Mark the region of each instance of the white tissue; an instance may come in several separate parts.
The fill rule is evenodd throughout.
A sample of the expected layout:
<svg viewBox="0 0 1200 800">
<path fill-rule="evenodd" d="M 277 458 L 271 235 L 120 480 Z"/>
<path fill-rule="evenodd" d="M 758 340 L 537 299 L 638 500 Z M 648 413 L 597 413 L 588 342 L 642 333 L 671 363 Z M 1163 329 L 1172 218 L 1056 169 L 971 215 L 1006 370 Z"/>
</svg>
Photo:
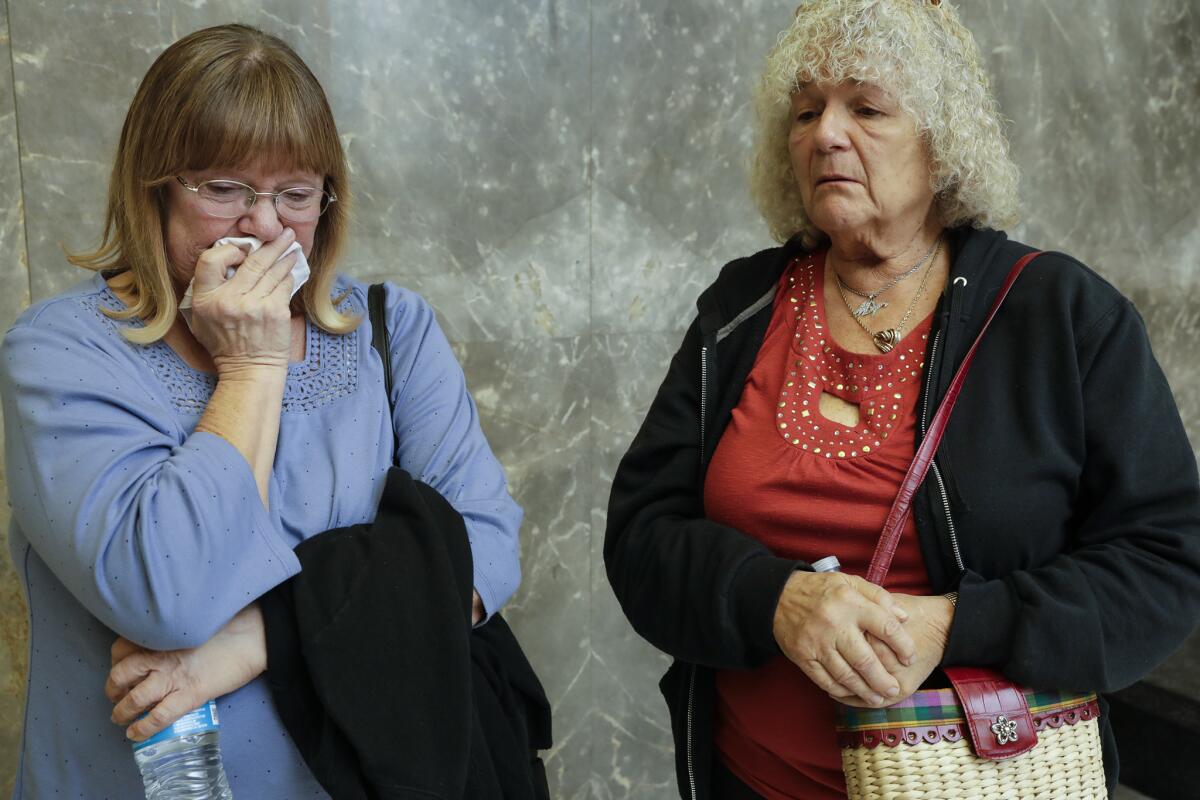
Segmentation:
<svg viewBox="0 0 1200 800">
<path fill-rule="evenodd" d="M 310 268 L 300 243 L 294 241 L 280 257 L 281 259 L 293 252 L 297 252 L 297 260 L 291 272 L 293 280 L 292 297 L 306 283 L 310 276 Z M 232 244 L 247 251 L 247 255 L 252 254 L 263 246 L 262 242 L 254 237 L 226 237 L 216 241 L 213 246 Z M 190 282 L 179 305 L 179 310 L 190 328 L 192 310 L 192 300 L 193 286 Z M 226 274 L 226 279 L 232 278 L 236 271 L 236 267 L 230 267 Z"/>
</svg>

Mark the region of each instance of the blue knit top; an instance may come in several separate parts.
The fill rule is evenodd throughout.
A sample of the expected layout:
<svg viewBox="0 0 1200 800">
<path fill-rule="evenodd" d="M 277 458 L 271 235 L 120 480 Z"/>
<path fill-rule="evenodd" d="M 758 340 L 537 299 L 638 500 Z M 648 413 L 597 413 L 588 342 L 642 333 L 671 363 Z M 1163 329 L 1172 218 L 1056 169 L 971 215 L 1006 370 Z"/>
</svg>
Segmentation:
<svg viewBox="0 0 1200 800">
<path fill-rule="evenodd" d="M 381 359 L 372 347 L 369 318 L 345 336 L 329 334 L 308 322 L 305 360 L 289 365 L 268 509 L 263 507 L 250 467 L 237 450 L 219 435 L 193 431 L 216 384 L 215 376 L 195 371 L 166 344 L 134 345 L 119 335 L 123 325 L 100 312 L 123 307 L 99 274 L 23 313 L 0 344 L 0 393 L 3 399 L 6 467 L 12 510 L 10 548 L 30 606 L 29 691 L 15 798 L 81 797 L 120 800 L 143 796 L 140 780 L 124 730 L 110 722 L 111 705 L 103 694 L 111 644 L 118 633 L 153 650 L 193 647 L 204 642 L 242 607 L 300 570 L 291 548 L 317 532 L 372 520 L 392 460 L 445 496 L 465 518 L 474 560 L 474 583 L 490 615 L 512 595 L 520 580 L 517 533 L 523 513 L 509 495 L 504 473 L 483 435 L 463 374 L 428 304 L 414 293 L 388 285 L 386 309 L 392 352 L 394 418 L 389 419 Z M 219 700 L 222 757 L 236 798 L 325 798 L 282 726 L 262 678 Z M 366 286 L 339 276 L 334 294 L 349 291 L 341 310 L 365 314 Z"/>
</svg>

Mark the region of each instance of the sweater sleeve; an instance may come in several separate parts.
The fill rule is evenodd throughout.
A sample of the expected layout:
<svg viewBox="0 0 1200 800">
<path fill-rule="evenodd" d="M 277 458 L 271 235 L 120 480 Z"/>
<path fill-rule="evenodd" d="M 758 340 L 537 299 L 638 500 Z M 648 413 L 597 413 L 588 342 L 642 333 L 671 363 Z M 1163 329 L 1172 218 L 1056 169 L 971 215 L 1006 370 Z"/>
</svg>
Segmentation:
<svg viewBox="0 0 1200 800">
<path fill-rule="evenodd" d="M 944 662 L 950 664 L 996 664 L 1013 680 L 1037 687 L 1113 691 L 1138 680 L 1182 643 L 1196 625 L 1200 601 L 1200 486 L 1196 463 L 1168 383 L 1153 355 L 1143 323 L 1133 306 L 1122 297 L 1077 343 L 1083 395 L 1082 402 L 1086 458 L 1080 478 L 1077 523 L 1070 550 L 1046 564 L 990 580 L 968 571 L 959 588 L 959 602 Z"/>
<path fill-rule="evenodd" d="M 524 512 L 510 496 L 504 470 L 488 445 L 462 370 L 438 324 L 432 307 L 414 292 L 387 285 L 387 315 L 392 356 L 394 427 L 398 438 L 397 465 L 441 494 L 464 518 L 473 559 L 474 583 L 489 618 L 514 594 L 521 580 L 518 533 Z"/>
<path fill-rule="evenodd" d="M 209 433 L 186 433 L 147 384 L 127 352 L 118 358 L 113 347 L 136 347 L 88 329 L 69 312 L 69 300 L 59 300 L 28 313 L 10 330 L 0 347 L 0 393 L 3 399 L 6 469 L 14 522 L 55 575 L 92 614 L 114 631 L 143 646 L 161 650 L 201 645 L 248 602 L 298 571 L 298 562 L 281 536 L 277 520 L 263 508 L 249 464 L 228 441 Z"/>
<path fill-rule="evenodd" d="M 635 630 L 657 648 L 685 661 L 723 668 L 752 667 L 779 653 L 773 632 L 774 612 L 785 582 L 801 563 L 776 557 L 760 543 L 741 532 L 704 518 L 701 484 L 700 366 L 701 340 L 698 323 L 692 323 L 640 428 L 619 466 L 611 490 L 604 547 L 605 567 L 616 597 Z"/>
</svg>

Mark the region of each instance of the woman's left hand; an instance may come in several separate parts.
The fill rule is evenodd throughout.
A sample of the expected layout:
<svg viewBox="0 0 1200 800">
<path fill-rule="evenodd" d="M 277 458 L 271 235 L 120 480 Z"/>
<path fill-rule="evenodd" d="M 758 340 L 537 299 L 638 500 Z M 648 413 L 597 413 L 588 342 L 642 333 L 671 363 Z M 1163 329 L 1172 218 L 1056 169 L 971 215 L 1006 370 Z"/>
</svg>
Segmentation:
<svg viewBox="0 0 1200 800">
<path fill-rule="evenodd" d="M 485 615 L 485 609 L 478 591 L 474 589 L 472 604 L 472 625 L 478 625 L 483 619 Z"/>
<path fill-rule="evenodd" d="M 123 638 L 118 638 L 111 648 L 112 668 L 105 686 L 105 694 L 115 706 L 111 718 L 114 723 L 127 726 L 126 736 L 135 741 L 140 741 L 162 730 L 181 717 L 209 700 L 231 692 L 250 682 L 266 669 L 266 638 L 261 612 L 257 604 L 252 604 L 240 612 L 207 642 L 198 648 L 168 651 L 147 650 Z"/>
<path fill-rule="evenodd" d="M 885 705 L 890 705 L 906 699 L 916 692 L 937 666 L 943 657 L 955 608 L 945 596 L 918 596 L 893 593 L 892 596 L 908 614 L 908 620 L 903 626 L 910 634 L 916 647 L 916 656 L 911 665 L 906 666 L 897 660 L 890 647 L 873 637 L 869 637 L 874 650 L 886 669 L 900 684 L 900 695 L 888 699 Z M 869 708 L 881 707 L 857 695 L 831 696 L 837 701 L 846 705 Z"/>
</svg>

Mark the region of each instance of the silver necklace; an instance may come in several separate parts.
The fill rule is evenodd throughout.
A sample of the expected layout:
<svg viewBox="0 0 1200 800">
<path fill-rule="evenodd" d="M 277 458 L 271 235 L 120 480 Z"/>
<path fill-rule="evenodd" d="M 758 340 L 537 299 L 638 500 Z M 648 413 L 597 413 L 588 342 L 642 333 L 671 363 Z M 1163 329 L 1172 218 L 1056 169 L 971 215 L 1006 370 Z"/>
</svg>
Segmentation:
<svg viewBox="0 0 1200 800">
<path fill-rule="evenodd" d="M 888 306 L 886 302 L 877 302 L 876 298 L 891 289 L 915 273 L 928 261 L 940 242 L 940 235 L 916 264 L 878 290 L 868 293 L 860 291 L 846 284 L 835 271 L 835 276 L 840 290 L 849 292 L 865 300 L 855 308 L 851 308 L 852 315 L 857 319 L 867 316 L 872 316 Z"/>
<path fill-rule="evenodd" d="M 875 346 L 884 354 L 890 352 L 902 339 L 904 327 L 911 316 L 920 298 L 923 294 L 931 272 L 933 263 L 928 254 L 923 261 L 928 261 L 929 265 L 914 296 L 901 320 L 892 328 L 874 331 L 869 328 L 859 315 L 855 314 L 855 309 L 840 279 L 837 281 L 840 295 L 855 320 L 866 333 L 870 335 Z M 930 253 L 935 255 L 940 243 L 940 237 L 935 241 L 934 250 Z"/>
</svg>

